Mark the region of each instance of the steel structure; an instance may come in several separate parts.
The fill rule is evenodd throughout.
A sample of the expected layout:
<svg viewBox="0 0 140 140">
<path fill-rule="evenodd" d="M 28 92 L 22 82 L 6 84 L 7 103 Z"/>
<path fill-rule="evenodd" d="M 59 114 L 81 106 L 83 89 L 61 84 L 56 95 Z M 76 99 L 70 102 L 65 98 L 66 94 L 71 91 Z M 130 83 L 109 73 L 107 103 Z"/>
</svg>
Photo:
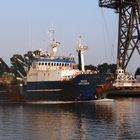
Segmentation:
<svg viewBox="0 0 140 140">
<path fill-rule="evenodd" d="M 118 44 L 117 61 L 117 66 L 120 67 L 125 70 L 135 50 L 137 50 L 140 55 L 140 0 L 99 0 L 99 5 L 100 7 L 111 8 L 115 10 L 119 15 L 119 19 L 118 38 Z"/>
</svg>

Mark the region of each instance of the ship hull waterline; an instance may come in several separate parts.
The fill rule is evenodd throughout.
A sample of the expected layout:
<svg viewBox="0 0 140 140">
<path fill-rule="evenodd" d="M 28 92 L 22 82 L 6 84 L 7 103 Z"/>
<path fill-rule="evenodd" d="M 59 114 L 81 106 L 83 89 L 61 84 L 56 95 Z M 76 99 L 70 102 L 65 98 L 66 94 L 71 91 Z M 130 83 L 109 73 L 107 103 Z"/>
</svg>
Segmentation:
<svg viewBox="0 0 140 140">
<path fill-rule="evenodd" d="M 105 76 L 103 76 L 95 74 L 82 74 L 73 79 L 66 81 L 65 80 L 61 81 L 49 81 L 31 82 L 27 82 L 27 86 L 26 84 L 23 88 L 23 96 L 25 101 L 82 101 L 95 100 L 96 98 L 96 87 L 97 85 L 105 82 Z"/>
</svg>

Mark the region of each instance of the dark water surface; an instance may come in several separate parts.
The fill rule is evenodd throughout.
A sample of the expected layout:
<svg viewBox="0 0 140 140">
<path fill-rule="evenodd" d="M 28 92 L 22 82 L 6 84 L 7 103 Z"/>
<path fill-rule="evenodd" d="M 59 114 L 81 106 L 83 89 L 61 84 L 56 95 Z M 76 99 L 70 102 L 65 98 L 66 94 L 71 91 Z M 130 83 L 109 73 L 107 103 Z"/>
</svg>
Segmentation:
<svg viewBox="0 0 140 140">
<path fill-rule="evenodd" d="M 126 98 L 120 99 L 122 98 L 109 102 L 102 102 L 82 103 L 60 104 L 0 104 L 0 140 L 124 140 L 128 139 L 136 140 L 134 139 L 140 140 L 140 98 Z"/>
</svg>

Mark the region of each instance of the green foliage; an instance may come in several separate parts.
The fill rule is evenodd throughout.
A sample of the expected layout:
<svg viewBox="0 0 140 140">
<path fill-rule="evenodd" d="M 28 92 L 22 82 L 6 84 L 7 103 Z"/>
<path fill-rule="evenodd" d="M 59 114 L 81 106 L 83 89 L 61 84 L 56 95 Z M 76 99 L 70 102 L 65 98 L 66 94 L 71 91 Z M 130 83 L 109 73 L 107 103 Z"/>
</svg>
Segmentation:
<svg viewBox="0 0 140 140">
<path fill-rule="evenodd" d="M 24 59 L 26 64 L 30 63 L 30 62 L 34 57 L 33 52 L 32 51 L 28 51 L 25 55 L 24 53 Z"/>
<path fill-rule="evenodd" d="M 96 70 L 100 73 L 108 73 L 106 72 L 115 73 L 116 72 L 117 66 L 116 64 L 110 64 L 104 63 L 97 66 L 97 67 L 90 64 L 91 65 L 86 65 L 85 68 L 87 70 L 92 70 L 96 71 Z"/>
<path fill-rule="evenodd" d="M 100 65 L 98 65 L 97 69 L 99 72 L 100 73 L 108 73 L 106 72 L 115 73 L 116 72 L 117 66 L 116 64 L 110 64 L 104 63 Z"/>
<path fill-rule="evenodd" d="M 86 65 L 85 68 L 85 70 L 89 70 L 96 71 L 97 69 L 98 68 L 94 66 L 90 64 L 91 65 Z"/>
<path fill-rule="evenodd" d="M 16 77 L 20 77 L 22 78 L 26 76 L 26 67 L 29 67 L 32 59 L 36 56 L 40 56 L 40 50 L 35 50 L 34 52 L 30 51 L 29 51 L 25 54 L 23 56 L 19 54 L 14 54 L 10 59 L 12 65 L 10 69 L 12 73 L 14 73 Z"/>
<path fill-rule="evenodd" d="M 107 63 L 103 63 L 105 64 L 98 65 L 97 69 L 99 72 L 100 73 L 106 73 L 108 69 L 108 64 Z"/>
</svg>

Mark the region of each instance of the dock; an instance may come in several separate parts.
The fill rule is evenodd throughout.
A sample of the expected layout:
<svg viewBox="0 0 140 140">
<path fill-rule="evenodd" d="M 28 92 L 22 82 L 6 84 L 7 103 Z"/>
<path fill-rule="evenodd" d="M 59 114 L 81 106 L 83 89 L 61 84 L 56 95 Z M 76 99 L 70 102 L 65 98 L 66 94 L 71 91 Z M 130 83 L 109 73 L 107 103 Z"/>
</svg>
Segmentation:
<svg viewBox="0 0 140 140">
<path fill-rule="evenodd" d="M 114 97 L 140 97 L 140 89 L 131 89 L 133 90 L 129 89 L 123 89 L 121 90 L 110 90 L 106 92 L 106 96 L 109 98 Z"/>
</svg>

